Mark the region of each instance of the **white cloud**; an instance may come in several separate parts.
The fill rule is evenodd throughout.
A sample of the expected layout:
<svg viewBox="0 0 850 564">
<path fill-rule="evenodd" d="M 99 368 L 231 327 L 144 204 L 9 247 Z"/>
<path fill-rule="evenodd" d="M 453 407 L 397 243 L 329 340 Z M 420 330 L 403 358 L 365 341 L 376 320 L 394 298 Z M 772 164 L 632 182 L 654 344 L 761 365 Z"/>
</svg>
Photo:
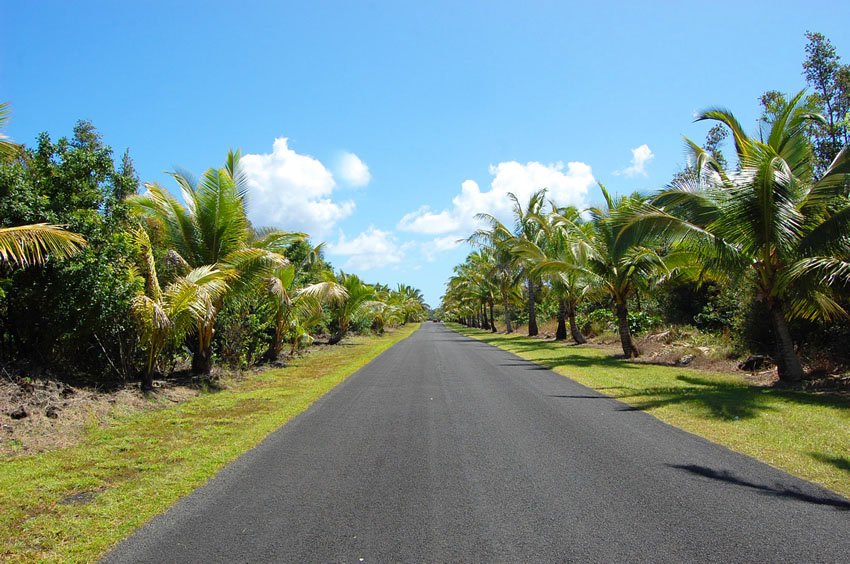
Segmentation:
<svg viewBox="0 0 850 564">
<path fill-rule="evenodd" d="M 404 215 L 397 226 L 398 230 L 429 234 L 438 234 L 457 230 L 460 226 L 457 220 L 452 213 L 447 210 L 437 213 L 432 213 L 429 206 L 423 206 L 415 211 Z"/>
<path fill-rule="evenodd" d="M 629 177 L 633 177 L 638 175 L 647 176 L 646 165 L 653 160 L 655 156 L 647 144 L 642 144 L 641 146 L 631 149 L 632 157 L 630 166 L 623 170 L 613 173 L 616 175 L 623 175 Z"/>
<path fill-rule="evenodd" d="M 434 262 L 436 259 L 439 253 L 451 250 L 457 247 L 461 244 L 460 238 L 455 235 L 450 235 L 448 236 L 435 238 L 431 240 L 421 243 L 420 247 L 423 254 L 428 262 Z"/>
<path fill-rule="evenodd" d="M 368 167 L 356 154 L 348 152 L 343 152 L 339 158 L 335 167 L 337 174 L 343 182 L 353 187 L 365 187 L 371 180 L 371 174 Z"/>
<path fill-rule="evenodd" d="M 302 231 L 319 238 L 328 234 L 335 225 L 354 211 L 355 205 L 352 201 L 335 202 L 331 197 L 336 185 L 333 175 L 320 161 L 311 156 L 300 154 L 289 148 L 287 138 L 276 138 L 271 154 L 245 154 L 240 161 L 240 167 L 245 176 L 248 190 L 248 212 L 250 220 L 257 226 L 270 226 L 292 231 Z"/>
<path fill-rule="evenodd" d="M 434 235 L 450 233 L 467 234 L 476 227 L 475 214 L 488 213 L 505 222 L 512 221 L 512 204 L 507 193 L 514 193 L 524 205 L 534 192 L 547 187 L 547 198 L 554 200 L 560 206 L 572 205 L 581 208 L 586 207 L 588 190 L 595 182 L 590 165 L 580 162 L 569 162 L 566 166 L 561 162 L 545 165 L 538 162 L 520 163 L 513 160 L 490 166 L 489 172 L 494 177 L 489 190 L 483 192 L 475 181 L 467 180 L 462 183 L 460 193 L 452 199 L 452 208 L 436 212 L 425 206 L 405 215 L 396 227 L 400 230 Z"/>
<path fill-rule="evenodd" d="M 400 244 L 392 233 L 370 226 L 369 228 L 352 239 L 348 239 L 344 233 L 340 232 L 338 242 L 327 245 L 327 251 L 329 255 L 348 257 L 342 268 L 343 270 L 366 271 L 399 263 L 403 260 L 412 243 Z"/>
</svg>

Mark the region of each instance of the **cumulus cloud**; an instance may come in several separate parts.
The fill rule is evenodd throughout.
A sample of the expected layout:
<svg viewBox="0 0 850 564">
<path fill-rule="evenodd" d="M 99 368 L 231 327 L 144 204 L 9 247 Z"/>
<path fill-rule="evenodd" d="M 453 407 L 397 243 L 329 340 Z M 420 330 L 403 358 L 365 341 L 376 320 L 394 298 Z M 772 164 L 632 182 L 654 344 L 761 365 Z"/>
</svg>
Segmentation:
<svg viewBox="0 0 850 564">
<path fill-rule="evenodd" d="M 440 237 L 421 243 L 420 247 L 423 254 L 428 262 L 434 262 L 436 259 L 439 253 L 451 250 L 459 246 L 461 243 L 458 236 L 454 235 L 450 235 L 448 236 Z"/>
<path fill-rule="evenodd" d="M 630 166 L 621 171 L 615 172 L 615 175 L 623 175 L 628 177 L 641 176 L 647 176 L 646 165 L 653 160 L 655 156 L 647 144 L 642 144 L 641 146 L 631 149 L 632 155 Z"/>
<path fill-rule="evenodd" d="M 418 209 L 403 216 L 398 225 L 399 230 L 427 234 L 438 234 L 457 230 L 460 226 L 457 218 L 449 210 L 444 210 L 438 213 L 432 212 L 429 206 L 423 206 Z"/>
<path fill-rule="evenodd" d="M 328 255 L 348 257 L 342 267 L 343 270 L 366 271 L 399 263 L 403 260 L 412 243 L 400 244 L 392 233 L 370 226 L 369 228 L 352 239 L 348 239 L 343 232 L 340 232 L 338 241 L 327 246 Z"/>
<path fill-rule="evenodd" d="M 256 226 L 271 226 L 293 231 L 303 231 L 319 238 L 329 233 L 336 224 L 354 211 L 355 204 L 350 201 L 337 202 L 332 199 L 332 194 L 337 186 L 332 174 L 320 161 L 311 156 L 297 153 L 289 147 L 287 138 L 276 138 L 270 154 L 245 154 L 240 161 L 241 170 L 245 176 L 248 193 L 248 216 Z"/>
<path fill-rule="evenodd" d="M 482 191 L 475 181 L 467 180 L 462 183 L 460 193 L 453 198 L 451 208 L 436 212 L 425 206 L 403 216 L 398 225 L 398 230 L 434 235 L 451 233 L 467 234 L 477 226 L 475 219 L 476 214 L 485 213 L 492 215 L 504 222 L 512 220 L 512 203 L 507 194 L 513 192 L 524 204 L 536 190 L 547 188 L 547 198 L 554 200 L 560 206 L 572 205 L 581 208 L 586 207 L 588 190 L 595 182 L 590 165 L 581 162 L 557 163 L 546 165 L 538 162 L 520 163 L 513 160 L 490 166 L 489 172 L 493 177 L 489 190 Z"/>
<path fill-rule="evenodd" d="M 355 153 L 345 152 L 340 155 L 336 164 L 336 171 L 339 178 L 345 183 L 353 187 L 365 187 L 371 180 L 371 174 L 368 167 Z"/>
</svg>

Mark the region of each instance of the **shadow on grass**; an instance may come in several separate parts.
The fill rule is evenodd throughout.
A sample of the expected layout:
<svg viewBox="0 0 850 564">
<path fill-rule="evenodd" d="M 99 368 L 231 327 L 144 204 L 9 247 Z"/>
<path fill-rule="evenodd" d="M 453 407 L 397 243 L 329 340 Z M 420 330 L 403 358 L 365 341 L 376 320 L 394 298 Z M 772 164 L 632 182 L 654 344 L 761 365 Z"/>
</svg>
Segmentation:
<svg viewBox="0 0 850 564">
<path fill-rule="evenodd" d="M 729 421 L 753 418 L 764 412 L 777 411 L 773 405 L 778 398 L 803 405 L 837 407 L 848 407 L 846 400 L 834 397 L 813 395 L 800 392 L 758 387 L 735 383 L 724 383 L 709 379 L 693 376 L 679 375 L 674 380 L 685 384 L 680 386 L 639 388 L 621 387 L 598 388 L 605 391 L 614 399 L 628 401 L 631 405 L 623 411 L 644 411 L 674 405 L 697 408 L 708 416 L 716 419 Z M 582 396 L 591 399 L 596 399 L 596 396 Z M 847 469 L 850 469 L 850 461 L 846 461 Z"/>
<path fill-rule="evenodd" d="M 777 398 L 801 405 L 822 406 L 838 408 L 850 408 L 850 402 L 845 398 L 779 388 L 767 388 L 749 385 L 743 381 L 723 381 L 693 374 L 680 374 L 669 381 L 670 386 L 647 386 L 596 388 L 607 392 L 612 398 L 629 402 L 630 406 L 623 411 L 646 410 L 673 405 L 695 408 L 709 417 L 721 420 L 737 420 L 753 418 L 764 412 L 774 411 Z M 529 362 L 551 370 L 558 368 L 583 369 L 606 369 L 623 372 L 634 372 L 637 378 L 642 371 L 653 370 L 648 364 L 624 362 L 620 357 L 603 355 L 591 356 L 589 352 L 600 354 L 595 350 L 582 347 L 566 346 L 562 343 L 550 341 L 536 341 L 518 337 L 471 332 L 483 342 L 501 347 L 513 353 L 541 353 L 552 354 L 547 358 L 539 358 Z M 840 460 L 836 462 L 826 461 L 846 470 L 842 463 L 850 467 L 850 461 Z M 596 396 L 579 396 L 574 399 L 596 399 Z M 528 369 L 528 365 L 519 362 L 514 365 Z M 676 370 L 671 367 L 664 367 L 665 370 Z"/>
<path fill-rule="evenodd" d="M 832 465 L 838 469 L 850 472 L 850 458 L 847 457 L 833 456 L 820 453 L 810 453 L 811 457 L 820 462 Z"/>
<path fill-rule="evenodd" d="M 729 471 L 719 470 L 697 465 L 681 465 L 667 464 L 667 466 L 707 478 L 740 486 L 752 489 L 769 496 L 796 500 L 819 505 L 831 506 L 839 510 L 846 511 L 850 510 L 850 502 L 839 497 L 826 494 L 822 495 L 814 495 L 800 490 L 779 485 L 770 486 L 749 481 L 736 476 Z"/>
</svg>

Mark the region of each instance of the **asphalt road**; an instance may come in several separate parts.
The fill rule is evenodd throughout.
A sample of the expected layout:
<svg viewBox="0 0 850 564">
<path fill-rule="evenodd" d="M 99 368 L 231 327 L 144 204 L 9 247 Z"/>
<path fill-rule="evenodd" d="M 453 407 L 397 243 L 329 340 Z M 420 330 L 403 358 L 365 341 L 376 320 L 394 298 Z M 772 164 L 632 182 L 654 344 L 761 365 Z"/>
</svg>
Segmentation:
<svg viewBox="0 0 850 564">
<path fill-rule="evenodd" d="M 163 515 L 153 520 L 106 557 L 108 562 L 529 562 L 568 561 L 591 562 L 650 561 L 685 562 L 850 562 L 850 500 L 674 428 L 578 384 L 493 347 L 429 322 L 411 337 L 393 347 Z"/>
</svg>

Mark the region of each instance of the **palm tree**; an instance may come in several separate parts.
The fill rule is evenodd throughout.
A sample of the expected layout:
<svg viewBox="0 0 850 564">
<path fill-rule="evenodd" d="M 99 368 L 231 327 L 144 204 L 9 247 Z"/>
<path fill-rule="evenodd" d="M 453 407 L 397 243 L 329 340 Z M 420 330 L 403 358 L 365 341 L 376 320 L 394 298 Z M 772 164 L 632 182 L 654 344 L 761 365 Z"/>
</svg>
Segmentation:
<svg viewBox="0 0 850 564">
<path fill-rule="evenodd" d="M 398 284 L 396 289 L 390 293 L 389 302 L 399 308 L 402 324 L 406 324 L 412 321 L 421 321 L 425 314 L 426 309 L 423 295 L 420 290 L 405 284 Z"/>
<path fill-rule="evenodd" d="M 61 227 L 44 223 L 12 227 L 0 228 L 0 263 L 12 263 L 22 266 L 44 263 L 48 257 L 65 258 L 75 255 L 87 243 L 82 235 L 67 231 Z"/>
<path fill-rule="evenodd" d="M 332 280 L 328 280 L 308 285 L 302 288 L 297 288 L 297 268 L 291 264 L 275 270 L 272 276 L 266 280 L 269 301 L 272 307 L 275 331 L 267 356 L 272 360 L 279 357 L 284 339 L 289 338 L 292 353 L 296 350 L 300 339 L 308 335 L 311 328 L 322 321 L 323 304 L 335 304 L 347 298 L 347 292 L 344 287 Z"/>
<path fill-rule="evenodd" d="M 7 162 L 12 160 L 21 153 L 21 146 L 11 141 L 9 137 L 2 133 L 2 129 L 4 129 L 10 118 L 10 110 L 8 101 L 0 104 L 0 163 Z"/>
<path fill-rule="evenodd" d="M 543 233 L 542 226 L 539 221 L 544 204 L 546 189 L 542 189 L 531 195 L 525 209 L 513 193 L 508 194 L 512 201 L 514 220 L 514 236 L 519 241 L 526 241 L 537 245 Z M 539 332 L 536 313 L 536 294 L 539 278 L 532 265 L 520 258 L 519 265 L 521 269 L 520 274 L 525 278 L 528 301 L 527 306 L 529 319 L 528 324 L 528 336 L 536 336 Z"/>
<path fill-rule="evenodd" d="M 487 252 L 490 268 L 485 275 L 497 285 L 504 310 L 506 333 L 511 334 L 513 330 L 511 319 L 511 303 L 516 296 L 518 282 L 521 277 L 517 263 L 517 257 L 513 251 L 515 239 L 511 231 L 494 217 L 487 214 L 480 214 L 475 217 L 490 224 L 489 229 L 479 229 L 468 238 L 467 242 Z"/>
<path fill-rule="evenodd" d="M 338 344 L 348 331 L 353 320 L 372 314 L 377 306 L 375 288 L 365 283 L 355 275 L 342 272 L 336 277 L 330 272 L 324 275 L 326 282 L 334 282 L 346 289 L 344 298 L 331 305 L 331 313 L 338 330 L 329 338 L 329 344 Z"/>
<path fill-rule="evenodd" d="M 145 366 L 141 386 L 144 391 L 152 391 L 154 370 L 159 357 L 166 346 L 179 340 L 200 326 L 199 322 L 209 316 L 213 305 L 227 290 L 227 274 L 209 265 L 191 270 L 186 276 L 177 278 L 162 291 L 158 278 L 149 237 L 142 228 L 133 234 L 139 248 L 140 265 L 145 281 L 145 291 L 134 298 L 131 305 L 131 311 L 137 325 L 139 338 L 145 354 Z"/>
<path fill-rule="evenodd" d="M 454 304 L 457 310 L 456 314 L 464 318 L 465 324 L 497 332 L 496 325 L 493 318 L 494 286 L 488 275 L 493 267 L 489 250 L 485 248 L 473 252 L 468 255 L 465 262 L 456 266 L 454 270 L 454 275 L 450 278 L 444 303 L 448 300 Z M 486 317 L 488 305 L 490 309 L 490 318 Z"/>
<path fill-rule="evenodd" d="M 535 274 L 547 280 L 558 299 L 556 340 L 565 340 L 567 336 L 567 322 L 569 322 L 570 333 L 576 344 L 585 344 L 586 340 L 579 329 L 576 320 L 577 309 L 580 302 L 597 294 L 596 287 L 591 281 L 597 279 L 588 275 L 582 256 L 574 251 L 574 240 L 569 231 L 563 227 L 567 221 L 572 229 L 581 230 L 584 238 L 591 236 L 591 224 L 583 221 L 576 208 L 565 208 L 559 209 L 551 202 L 551 213 L 545 215 L 537 214 L 536 219 L 542 230 L 537 243 L 527 240 L 517 242 L 515 252 L 520 255 Z"/>
<path fill-rule="evenodd" d="M 536 244 L 542 233 L 542 229 L 538 219 L 545 203 L 545 196 L 546 190 L 542 189 L 531 195 L 525 209 L 514 193 L 507 194 L 512 202 L 512 208 L 514 219 L 514 227 L 512 231 L 505 226 L 496 218 L 489 214 L 477 214 L 476 219 L 485 222 L 489 228 L 474 235 L 473 240 L 489 239 L 491 243 L 497 240 L 509 250 L 513 248 L 519 241 L 526 241 Z M 528 336 L 536 336 L 539 332 L 536 316 L 536 295 L 539 278 L 529 264 L 521 256 L 513 256 L 511 267 L 517 269 L 517 282 L 521 279 L 525 280 L 527 293 L 528 331 Z"/>
<path fill-rule="evenodd" d="M 605 209 L 589 208 L 590 220 L 586 226 L 575 215 L 557 215 L 553 219 L 554 224 L 566 230 L 572 242 L 572 255 L 577 259 L 564 262 L 553 261 L 548 265 L 550 269 L 581 274 L 592 285 L 611 298 L 618 322 L 618 330 L 624 355 L 628 359 L 639 356 L 640 352 L 630 330 L 628 319 L 628 300 L 634 296 L 637 289 L 670 274 L 666 260 L 655 247 L 653 239 L 645 233 L 634 231 L 623 237 L 622 218 L 630 218 L 643 199 L 636 195 L 613 199 L 605 187 L 599 184 L 607 205 Z"/>
<path fill-rule="evenodd" d="M 728 172 L 693 142 L 688 142 L 697 160 L 700 175 L 695 181 L 676 184 L 654 198 L 651 205 L 627 223 L 626 232 L 655 232 L 695 249 L 705 267 L 735 277 L 749 270 L 755 275 L 756 296 L 767 308 L 776 343 L 776 360 L 780 380 L 794 382 L 803 378 L 802 364 L 795 351 L 788 323 L 792 318 L 827 319 L 847 313 L 834 299 L 835 286 L 850 283 L 850 236 L 850 201 L 848 195 L 850 164 L 850 148 L 842 150 L 820 179 L 813 178 L 815 158 L 806 134 L 807 125 L 824 119 L 805 108 L 804 91 L 787 101 L 780 101 L 762 139 L 750 138 L 730 111 L 715 108 L 702 113 L 698 119 L 718 121 L 732 131 L 739 167 Z"/>
<path fill-rule="evenodd" d="M 209 168 L 197 184 L 184 173 L 171 173 L 181 189 L 186 208 L 158 184 L 146 184 L 147 192 L 143 195 L 131 196 L 129 202 L 136 211 L 161 226 L 176 263 L 181 265 L 184 273 L 191 269 L 213 265 L 218 270 L 231 273 L 231 281 L 228 297 L 238 299 L 240 295 L 255 291 L 276 269 L 286 265 L 287 261 L 282 254 L 289 245 L 304 238 L 305 234 L 271 230 L 252 230 L 246 215 L 246 193 L 243 176 L 239 170 L 239 152 L 229 151 L 225 166 L 219 169 Z M 197 375 L 210 373 L 212 362 L 211 346 L 216 316 L 222 305 L 223 296 L 211 305 L 210 314 L 199 321 L 199 325 L 189 346 L 193 350 L 192 369 Z"/>
</svg>

